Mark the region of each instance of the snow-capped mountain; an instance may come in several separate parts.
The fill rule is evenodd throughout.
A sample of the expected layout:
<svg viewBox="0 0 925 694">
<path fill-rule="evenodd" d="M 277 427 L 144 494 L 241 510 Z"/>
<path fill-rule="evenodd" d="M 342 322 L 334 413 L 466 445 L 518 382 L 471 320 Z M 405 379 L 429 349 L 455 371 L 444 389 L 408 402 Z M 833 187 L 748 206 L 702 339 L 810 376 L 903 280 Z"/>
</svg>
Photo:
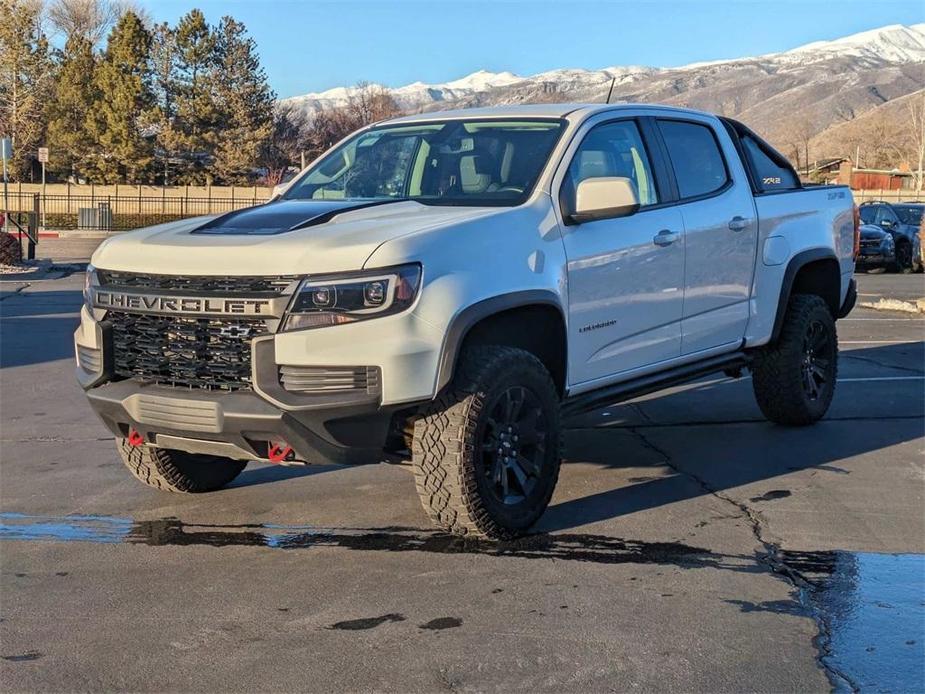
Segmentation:
<svg viewBox="0 0 925 694">
<path fill-rule="evenodd" d="M 888 101 L 925 88 L 925 23 L 908 26 L 892 25 L 828 41 L 819 41 L 779 53 L 728 60 L 695 63 L 675 68 L 628 66 L 599 69 L 559 69 L 524 77 L 508 72 L 494 73 L 483 70 L 453 81 L 436 84 L 415 83 L 388 90 L 402 110 L 409 112 L 498 104 L 544 102 L 603 102 L 613 82 L 613 102 L 660 102 L 703 109 L 738 117 L 778 142 L 796 126 L 817 133 L 836 123 L 847 121 Z M 282 100 L 282 104 L 309 115 L 318 108 L 342 106 L 350 98 L 351 88 L 341 87 Z"/>
</svg>

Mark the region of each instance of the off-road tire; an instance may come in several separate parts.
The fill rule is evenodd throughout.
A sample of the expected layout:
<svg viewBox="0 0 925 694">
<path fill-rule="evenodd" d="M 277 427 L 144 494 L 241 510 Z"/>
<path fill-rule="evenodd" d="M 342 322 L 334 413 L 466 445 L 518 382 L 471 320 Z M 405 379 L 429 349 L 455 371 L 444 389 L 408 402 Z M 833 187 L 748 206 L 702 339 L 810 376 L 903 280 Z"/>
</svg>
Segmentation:
<svg viewBox="0 0 925 694">
<path fill-rule="evenodd" d="M 753 388 L 759 407 L 766 418 L 775 423 L 791 426 L 804 426 L 814 423 L 824 416 L 830 406 L 834 393 L 837 374 L 838 351 L 835 321 L 825 301 L 820 296 L 796 294 L 790 298 L 779 339 L 757 352 L 751 367 Z M 827 354 L 829 361 L 824 369 L 826 380 L 818 398 L 811 399 L 804 388 L 803 360 L 805 356 L 804 341 L 810 328 L 814 323 L 822 326 L 831 344 L 830 350 Z"/>
<path fill-rule="evenodd" d="M 181 493 L 200 493 L 213 491 L 222 488 L 236 478 L 246 466 L 248 462 L 215 456 L 193 454 L 180 451 L 157 448 L 145 445 L 131 446 L 126 439 L 117 439 L 117 446 L 121 457 L 126 466 L 135 477 L 145 484 L 160 490 Z"/>
<path fill-rule="evenodd" d="M 412 462 L 417 490 L 425 510 L 436 525 L 455 534 L 496 539 L 508 539 L 524 534 L 540 517 L 547 508 L 558 478 L 561 456 L 560 403 L 558 391 L 548 371 L 534 355 L 521 349 L 490 345 L 470 348 L 461 355 L 453 381 L 421 414 L 414 424 L 412 447 Z M 492 496 L 482 445 L 487 429 L 488 410 L 494 400 L 510 390 L 528 388 L 542 418 L 545 444 L 537 455 L 541 460 L 533 477 L 533 491 L 518 504 L 508 506 Z"/>
</svg>

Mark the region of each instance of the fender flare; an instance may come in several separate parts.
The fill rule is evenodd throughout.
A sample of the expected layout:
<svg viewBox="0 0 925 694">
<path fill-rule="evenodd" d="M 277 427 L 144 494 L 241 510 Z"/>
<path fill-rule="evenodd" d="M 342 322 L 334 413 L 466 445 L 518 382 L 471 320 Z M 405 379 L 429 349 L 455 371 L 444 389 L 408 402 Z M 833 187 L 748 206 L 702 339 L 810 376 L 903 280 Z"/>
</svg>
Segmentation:
<svg viewBox="0 0 925 694">
<path fill-rule="evenodd" d="M 439 363 L 436 386 L 436 393 L 443 389 L 452 378 L 460 349 L 467 335 L 473 326 L 484 319 L 507 310 L 534 305 L 552 306 L 562 315 L 563 325 L 567 325 L 566 317 L 559 297 L 553 290 L 539 289 L 515 291 L 514 292 L 484 299 L 468 306 L 454 315 L 449 324 L 444 337 Z"/>
<path fill-rule="evenodd" d="M 780 334 L 795 279 L 800 270 L 810 263 L 830 259 L 838 263 L 838 259 L 832 250 L 824 248 L 816 248 L 802 251 L 794 255 L 788 263 L 782 282 L 771 337 L 771 342 L 776 341 Z M 839 301 L 841 288 L 839 286 Z"/>
</svg>

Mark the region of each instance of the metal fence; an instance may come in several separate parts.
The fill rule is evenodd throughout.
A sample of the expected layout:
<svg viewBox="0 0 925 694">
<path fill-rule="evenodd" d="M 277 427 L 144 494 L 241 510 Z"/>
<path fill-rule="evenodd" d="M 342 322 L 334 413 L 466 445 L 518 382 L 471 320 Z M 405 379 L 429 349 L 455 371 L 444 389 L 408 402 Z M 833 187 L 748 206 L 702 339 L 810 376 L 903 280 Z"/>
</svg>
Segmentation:
<svg viewBox="0 0 925 694">
<path fill-rule="evenodd" d="M 266 199 L 255 191 L 251 194 L 228 197 L 199 197 L 142 194 L 134 195 L 86 195 L 42 194 L 29 192 L 9 192 L 7 210 L 35 216 L 34 226 L 47 230 L 124 231 L 200 215 L 219 214 L 264 203 Z M 853 194 L 856 203 L 874 200 L 894 202 L 925 201 L 925 194 L 909 190 L 854 190 Z"/>
<path fill-rule="evenodd" d="M 242 197 L 224 198 L 152 196 L 94 195 L 42 195 L 38 193 L 22 193 L 14 192 L 9 194 L 9 209 L 23 211 L 38 210 L 38 225 L 45 230 L 123 231 L 200 215 L 219 214 L 264 203 L 265 199 L 255 195 Z"/>
<path fill-rule="evenodd" d="M 868 201 L 883 201 L 895 203 L 902 202 L 925 202 L 925 192 L 917 192 L 913 190 L 853 190 L 852 192 L 855 202 L 859 204 Z"/>
</svg>

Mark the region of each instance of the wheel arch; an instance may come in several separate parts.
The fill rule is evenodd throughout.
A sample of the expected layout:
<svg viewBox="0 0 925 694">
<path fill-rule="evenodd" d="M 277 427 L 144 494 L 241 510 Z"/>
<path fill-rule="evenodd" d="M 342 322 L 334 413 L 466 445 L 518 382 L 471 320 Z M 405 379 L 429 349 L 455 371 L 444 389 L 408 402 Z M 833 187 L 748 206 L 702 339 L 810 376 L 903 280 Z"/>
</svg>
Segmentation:
<svg viewBox="0 0 925 694">
<path fill-rule="evenodd" d="M 830 249 L 817 248 L 803 251 L 794 255 L 788 263 L 783 279 L 772 332 L 771 341 L 776 341 L 780 334 L 790 297 L 795 294 L 814 294 L 820 296 L 826 303 L 834 318 L 838 316 L 841 306 L 841 274 L 838 259 Z"/>
<path fill-rule="evenodd" d="M 437 393 L 451 381 L 460 354 L 465 347 L 472 344 L 493 344 L 522 348 L 537 356 L 550 372 L 561 394 L 565 393 L 567 374 L 567 353 L 566 320 L 558 295 L 550 290 L 526 290 L 489 298 L 470 305 L 454 316 L 447 330 L 439 363 L 437 382 Z"/>
</svg>

